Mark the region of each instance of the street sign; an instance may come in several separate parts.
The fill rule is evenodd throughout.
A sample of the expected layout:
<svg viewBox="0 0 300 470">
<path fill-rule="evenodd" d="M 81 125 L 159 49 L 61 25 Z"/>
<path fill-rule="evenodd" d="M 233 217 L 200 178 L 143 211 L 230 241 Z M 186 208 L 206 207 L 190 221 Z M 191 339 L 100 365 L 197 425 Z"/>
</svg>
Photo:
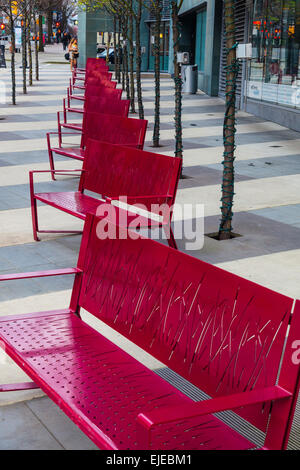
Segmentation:
<svg viewBox="0 0 300 470">
<path fill-rule="evenodd" d="M 5 53 L 5 47 L 4 45 L 0 45 L 0 68 L 6 68 Z"/>
</svg>

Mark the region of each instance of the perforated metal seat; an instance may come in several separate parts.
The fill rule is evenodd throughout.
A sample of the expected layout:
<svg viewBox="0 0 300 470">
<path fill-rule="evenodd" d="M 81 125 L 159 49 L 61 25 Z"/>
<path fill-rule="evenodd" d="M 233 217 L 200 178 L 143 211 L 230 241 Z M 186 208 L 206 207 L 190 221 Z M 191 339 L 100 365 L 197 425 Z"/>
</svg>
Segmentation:
<svg viewBox="0 0 300 470">
<path fill-rule="evenodd" d="M 60 209 L 66 212 L 71 213 L 84 220 L 87 213 L 96 213 L 98 207 L 102 202 L 85 194 L 79 191 L 75 192 L 63 192 L 41 193 L 35 194 L 35 198 L 47 204 Z"/>
<path fill-rule="evenodd" d="M 136 419 L 141 411 L 145 412 L 169 406 L 179 406 L 192 403 L 192 401 L 160 377 L 97 332 L 72 313 L 67 311 L 55 311 L 35 314 L 6 317 L 0 319 L 0 339 L 5 343 L 7 352 L 27 373 L 70 418 L 76 416 L 77 424 L 100 448 L 119 449 L 138 449 Z M 181 422 L 172 427 L 168 426 L 168 433 L 162 428 L 165 437 L 161 440 L 159 432 L 152 443 L 155 449 L 226 449 L 230 448 L 247 449 L 253 445 L 211 414 L 191 422 L 190 428 L 186 430 L 186 422 L 182 422 L 185 438 L 183 442 L 182 437 Z"/>
<path fill-rule="evenodd" d="M 79 191 L 75 192 L 67 192 L 45 193 L 36 193 L 34 197 L 42 202 L 75 216 L 83 220 L 85 220 L 88 213 L 96 214 L 98 209 L 101 204 L 108 204 L 108 202 L 91 197 Z M 136 214 L 123 210 L 114 205 L 114 211 L 119 225 L 125 227 L 129 224 L 136 218 Z M 149 218 L 143 216 L 139 216 L 139 220 L 143 227 L 158 227 L 166 224 L 166 222 Z M 123 216 L 126 212 L 126 218 Z"/>
</svg>

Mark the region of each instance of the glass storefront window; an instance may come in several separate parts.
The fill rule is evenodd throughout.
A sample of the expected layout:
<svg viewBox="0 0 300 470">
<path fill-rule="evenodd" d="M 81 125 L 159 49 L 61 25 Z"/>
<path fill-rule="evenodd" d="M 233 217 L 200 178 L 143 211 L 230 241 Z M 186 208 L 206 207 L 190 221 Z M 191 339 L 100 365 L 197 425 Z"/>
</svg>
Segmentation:
<svg viewBox="0 0 300 470">
<path fill-rule="evenodd" d="M 169 43 L 170 26 L 168 22 L 162 22 L 161 26 L 160 35 L 160 50 L 161 66 L 161 70 L 164 71 L 168 70 Z M 150 26 L 150 32 L 149 30 L 150 38 L 150 48 L 149 65 L 149 69 L 153 71 L 154 65 L 154 30 L 155 26 L 153 22 Z"/>
<path fill-rule="evenodd" d="M 250 62 L 247 89 L 247 93 L 249 97 L 282 105 L 300 108 L 300 62 L 299 53 L 300 31 L 300 0 L 255 0 L 251 22 L 251 38 L 253 49 L 253 57 Z"/>
</svg>

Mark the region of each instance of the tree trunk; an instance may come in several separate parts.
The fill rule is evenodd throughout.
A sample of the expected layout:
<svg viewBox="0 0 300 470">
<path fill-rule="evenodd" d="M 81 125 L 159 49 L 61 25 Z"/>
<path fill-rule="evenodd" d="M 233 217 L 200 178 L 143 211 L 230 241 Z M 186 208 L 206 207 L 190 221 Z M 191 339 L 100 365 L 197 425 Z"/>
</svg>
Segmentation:
<svg viewBox="0 0 300 470">
<path fill-rule="evenodd" d="M 52 44 L 53 30 L 53 12 L 52 10 L 48 10 L 47 15 L 47 23 L 48 35 L 48 39 L 47 44 Z"/>
<path fill-rule="evenodd" d="M 26 72 L 27 64 L 27 58 L 26 29 L 27 18 L 26 9 L 26 3 L 24 2 L 23 18 L 22 35 L 22 62 L 23 82 L 23 94 L 27 94 L 27 82 L 26 84 L 27 76 Z"/>
<path fill-rule="evenodd" d="M 130 100 L 130 86 L 129 79 L 128 60 L 128 51 L 127 42 L 124 48 L 124 59 L 125 73 L 125 77 L 126 95 L 127 99 Z"/>
<path fill-rule="evenodd" d="M 175 118 L 174 116 L 175 124 L 175 156 L 176 156 L 182 159 L 183 158 L 182 137 L 182 80 L 180 74 L 180 67 L 177 61 L 177 54 L 179 51 L 179 37 L 178 14 L 178 6 L 176 1 L 172 0 L 171 7 L 172 5 L 172 22 L 173 42 L 174 60 L 173 58 L 174 68 L 174 75 L 175 97 Z"/>
<path fill-rule="evenodd" d="M 133 16 L 131 13 L 129 16 L 129 32 L 128 36 L 129 42 L 129 59 L 130 81 L 130 108 L 131 108 L 130 112 L 132 113 L 136 113 L 135 108 L 135 94 L 134 73 L 134 58 L 133 37 Z M 131 2 L 131 8 L 132 6 L 132 0 Z"/>
<path fill-rule="evenodd" d="M 113 19 L 113 36 L 114 54 L 114 62 L 115 80 L 119 79 L 118 78 L 117 65 L 117 53 L 116 38 L 117 20 L 116 16 L 114 14 Z"/>
<path fill-rule="evenodd" d="M 219 240 L 231 239 L 232 235 L 232 220 L 233 214 L 232 210 L 234 191 L 234 174 L 235 128 L 236 119 L 235 118 L 236 96 L 236 81 L 238 70 L 238 63 L 236 59 L 235 21 L 234 12 L 234 0 L 225 0 L 225 22 L 227 57 L 226 74 L 226 106 L 224 122 L 224 150 L 222 194 L 221 220 L 219 230 Z"/>
<path fill-rule="evenodd" d="M 38 82 L 39 78 L 39 63 L 38 52 L 38 48 L 37 33 L 38 35 L 37 28 L 37 19 L 35 13 L 33 15 L 34 23 L 34 27 L 35 45 L 35 77 Z"/>
<path fill-rule="evenodd" d="M 110 40 L 110 33 L 108 33 L 108 38 L 106 48 L 106 63 L 109 67 L 109 56 Z"/>
<path fill-rule="evenodd" d="M 12 4 L 10 1 L 10 15 L 9 13 L 10 20 L 11 40 L 11 69 L 12 89 L 12 104 L 16 106 L 16 82 L 15 61 L 15 31 L 14 18 L 12 12 Z"/>
<path fill-rule="evenodd" d="M 139 116 L 140 119 L 144 119 L 144 109 L 142 96 L 141 73 L 142 56 L 141 53 L 141 46 L 140 29 L 141 25 L 142 7 L 142 0 L 138 0 L 138 10 L 136 20 L 136 75 L 137 93 Z"/>
<path fill-rule="evenodd" d="M 124 73 L 124 87 L 126 90 L 126 96 L 129 101 L 130 99 L 130 90 L 129 83 L 128 62 L 128 54 L 127 41 L 128 23 L 128 19 L 129 18 L 125 17 L 123 23 L 123 29 L 122 33 L 123 37 L 123 53 Z"/>
<path fill-rule="evenodd" d="M 38 18 L 39 22 L 39 52 L 44 52 L 43 32 L 43 16 L 41 15 L 40 14 Z"/>
<path fill-rule="evenodd" d="M 121 21 L 119 16 L 117 19 L 117 26 L 118 24 L 117 30 L 118 34 L 117 53 L 116 60 L 117 60 L 116 64 L 117 68 L 117 80 L 120 85 L 121 83 L 121 46 L 120 42 L 121 30 Z"/>
<path fill-rule="evenodd" d="M 162 9 L 161 0 L 155 0 L 155 39 L 154 46 L 155 68 L 155 113 L 154 120 L 153 143 L 153 147 L 159 147 L 160 129 L 160 35 L 161 19 L 161 15 Z"/>
<path fill-rule="evenodd" d="M 32 13 L 31 8 L 30 6 L 29 12 L 27 26 L 27 38 L 28 50 L 29 70 L 29 86 L 32 86 L 33 82 L 33 74 L 32 57 L 31 38 L 31 27 Z"/>
<path fill-rule="evenodd" d="M 124 45 L 122 48 L 122 88 L 125 92 L 125 85 L 126 87 L 125 80 L 125 68 L 124 51 Z"/>
</svg>

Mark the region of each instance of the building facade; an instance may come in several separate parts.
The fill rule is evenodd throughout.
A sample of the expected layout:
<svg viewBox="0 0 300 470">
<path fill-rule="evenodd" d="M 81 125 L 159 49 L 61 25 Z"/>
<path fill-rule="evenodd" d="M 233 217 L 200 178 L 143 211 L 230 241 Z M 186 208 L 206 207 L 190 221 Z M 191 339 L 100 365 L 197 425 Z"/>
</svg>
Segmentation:
<svg viewBox="0 0 300 470">
<path fill-rule="evenodd" d="M 237 84 L 237 106 L 267 120 L 274 121 L 296 130 L 300 131 L 300 55 L 299 51 L 300 35 L 300 0 L 235 0 L 236 41 L 240 43 L 252 43 L 253 59 L 241 60 Z M 190 64 L 198 64 L 198 88 L 209 95 L 224 97 L 226 84 L 226 63 L 223 0 L 184 0 L 180 12 L 180 51 L 190 53 Z M 87 56 L 95 55 L 95 47 L 97 31 L 112 31 L 112 20 L 105 14 L 79 13 L 79 42 L 81 61 L 84 62 Z M 172 29 L 169 0 L 162 0 L 163 4 L 161 30 L 160 34 L 161 40 L 161 71 L 173 73 Z M 141 35 L 143 53 L 142 70 L 145 72 L 154 70 L 154 57 L 153 50 L 155 21 L 153 11 L 144 8 Z"/>
<path fill-rule="evenodd" d="M 246 84 L 244 89 L 246 97 L 245 108 L 251 112 L 270 120 L 282 123 L 291 128 L 300 131 L 300 0 L 256 0 L 248 5 L 247 13 L 248 39 L 252 44 L 253 50 L 253 56 L 248 65 L 244 79 Z"/>
<path fill-rule="evenodd" d="M 300 132 L 300 0 L 235 0 L 236 41 L 240 43 L 251 43 L 253 52 L 252 60 L 241 60 L 237 84 L 237 103 L 239 107 L 265 119 L 277 122 Z M 223 1 L 219 0 L 184 0 L 180 13 L 180 17 L 182 25 L 181 42 L 181 49 L 190 52 L 192 63 L 198 64 L 198 85 L 200 89 L 212 96 L 225 96 L 226 78 L 226 64 Z"/>
</svg>

